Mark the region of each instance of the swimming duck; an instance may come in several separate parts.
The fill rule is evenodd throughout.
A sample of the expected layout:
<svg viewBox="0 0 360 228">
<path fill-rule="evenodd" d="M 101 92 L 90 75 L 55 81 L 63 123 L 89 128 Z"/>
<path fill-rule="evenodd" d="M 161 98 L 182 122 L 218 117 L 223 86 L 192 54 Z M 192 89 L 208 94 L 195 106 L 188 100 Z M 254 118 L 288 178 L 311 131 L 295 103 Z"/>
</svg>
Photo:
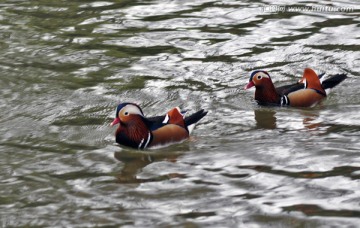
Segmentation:
<svg viewBox="0 0 360 228">
<path fill-rule="evenodd" d="M 347 78 L 346 74 L 337 74 L 321 82 L 320 80 L 324 73 L 318 76 L 315 71 L 307 67 L 304 71 L 303 76 L 298 83 L 283 86 L 276 88 L 275 87 L 268 72 L 260 70 L 252 72 L 248 83 L 245 87 L 246 90 L 254 86 L 256 87 L 255 96 L 255 100 L 261 105 L 280 105 L 284 106 L 287 105 L 295 107 L 311 107 L 315 105 L 327 96 L 325 90 L 332 88 Z"/>
<path fill-rule="evenodd" d="M 208 113 L 203 109 L 187 117 L 184 117 L 186 112 L 182 112 L 178 107 L 172 109 L 165 115 L 146 118 L 144 115 L 142 109 L 137 104 L 131 103 L 122 103 L 117 106 L 115 118 L 111 124 L 113 126 L 119 124 L 115 134 L 116 138 L 116 142 L 122 145 L 134 148 L 143 149 L 173 143 L 180 142 L 188 138 L 196 123 Z"/>
</svg>

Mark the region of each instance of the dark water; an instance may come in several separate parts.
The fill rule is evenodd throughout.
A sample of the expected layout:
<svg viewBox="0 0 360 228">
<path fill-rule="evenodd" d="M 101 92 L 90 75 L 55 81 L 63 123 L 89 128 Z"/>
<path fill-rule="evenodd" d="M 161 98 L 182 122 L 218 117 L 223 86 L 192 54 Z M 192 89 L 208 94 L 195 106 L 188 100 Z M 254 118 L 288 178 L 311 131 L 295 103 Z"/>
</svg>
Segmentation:
<svg viewBox="0 0 360 228">
<path fill-rule="evenodd" d="M 229 1 L 225 0 L 169 1 L 152 1 L 116 0 L 110 1 L 68 0 L 2 0 L 0 7 L 0 227 L 34 226 L 61 227 L 119 226 L 138 227 L 198 226 L 237 227 L 318 227 L 339 226 L 356 227 L 360 222 L 360 67 L 359 4 L 357 0 L 319 1 L 302 1 L 290 6 L 327 6 L 342 8 L 343 12 L 316 11 L 276 12 L 277 6 L 283 6 L 288 1 Z M 161 149 L 143 152 L 119 147 L 114 142 L 114 128 L 109 127 L 116 105 L 125 100 L 139 103 L 147 115 L 159 115 L 178 105 L 190 110 L 207 109 L 209 114 L 197 127 L 190 141 Z M 335 89 L 322 104 L 310 109 L 276 108 L 259 107 L 253 100 L 253 91 L 244 91 L 250 72 L 255 69 L 267 69 L 273 76 L 273 80 L 281 84 L 299 79 L 304 67 L 313 67 L 317 73 L 348 73 L 349 78 Z"/>
</svg>

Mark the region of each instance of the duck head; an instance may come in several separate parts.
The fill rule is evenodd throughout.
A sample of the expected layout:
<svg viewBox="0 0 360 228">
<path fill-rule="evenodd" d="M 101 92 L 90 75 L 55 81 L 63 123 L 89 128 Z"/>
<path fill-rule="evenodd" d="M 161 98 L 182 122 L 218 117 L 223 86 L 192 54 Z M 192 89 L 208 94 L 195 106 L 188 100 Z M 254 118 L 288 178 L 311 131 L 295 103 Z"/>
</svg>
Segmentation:
<svg viewBox="0 0 360 228">
<path fill-rule="evenodd" d="M 259 70 L 252 72 L 250 76 L 249 83 L 245 86 L 245 90 L 255 86 L 256 89 L 255 94 L 255 100 L 256 100 L 261 103 L 267 103 L 271 104 L 272 103 L 276 104 L 280 102 L 280 97 L 276 91 L 270 76 L 268 72 L 262 70 Z"/>
<path fill-rule="evenodd" d="M 115 118 L 111 124 L 111 126 L 118 124 L 120 124 L 116 131 L 115 135 L 117 143 L 127 146 L 135 148 L 144 148 L 148 146 L 152 139 L 152 135 L 147 124 L 146 125 L 146 120 L 142 111 L 140 107 L 133 103 L 122 103 L 118 105 L 116 110 L 116 114 Z"/>
<path fill-rule="evenodd" d="M 122 103 L 118 105 L 116 110 L 115 117 L 111 125 L 112 126 L 117 125 L 115 124 L 125 125 L 128 123 L 133 121 L 135 117 L 136 120 L 140 115 L 140 117 L 144 117 L 144 115 L 140 107 L 137 105 L 133 103 Z"/>
<path fill-rule="evenodd" d="M 262 70 L 259 70 L 252 72 L 250 76 L 249 82 L 245 87 L 245 89 L 248 89 L 254 86 L 257 88 L 262 87 L 267 85 L 265 84 L 272 84 L 272 81 L 268 72 Z"/>
</svg>

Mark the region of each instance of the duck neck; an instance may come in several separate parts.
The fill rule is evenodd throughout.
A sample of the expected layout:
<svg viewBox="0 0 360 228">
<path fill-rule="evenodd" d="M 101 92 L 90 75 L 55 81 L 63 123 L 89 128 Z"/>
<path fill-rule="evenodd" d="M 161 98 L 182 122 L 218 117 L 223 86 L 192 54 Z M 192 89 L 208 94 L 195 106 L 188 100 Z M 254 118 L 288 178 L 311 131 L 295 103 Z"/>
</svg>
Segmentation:
<svg viewBox="0 0 360 228">
<path fill-rule="evenodd" d="M 275 88 L 273 84 L 271 83 L 267 83 L 267 84 L 259 86 L 256 87 L 255 98 L 259 103 L 270 104 L 279 104 L 280 102 L 280 95 L 277 93 Z"/>
<path fill-rule="evenodd" d="M 122 124 L 122 126 L 118 128 L 116 135 L 116 140 L 121 144 L 127 144 L 132 147 L 139 148 L 145 148 L 149 143 L 152 137 L 152 133 L 151 132 L 145 123 L 140 117 L 139 119 L 135 119 L 132 121 L 128 123 L 124 124 Z"/>
</svg>

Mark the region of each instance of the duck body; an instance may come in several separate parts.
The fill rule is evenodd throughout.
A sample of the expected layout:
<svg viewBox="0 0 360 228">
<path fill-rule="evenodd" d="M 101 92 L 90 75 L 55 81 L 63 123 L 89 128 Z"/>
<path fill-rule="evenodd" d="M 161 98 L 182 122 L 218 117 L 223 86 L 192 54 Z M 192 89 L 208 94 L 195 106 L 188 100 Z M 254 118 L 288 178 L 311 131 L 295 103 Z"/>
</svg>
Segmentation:
<svg viewBox="0 0 360 228">
<path fill-rule="evenodd" d="M 330 77 L 322 82 L 319 81 L 323 74 L 318 76 L 312 69 L 306 68 L 304 71 L 303 76 L 298 83 L 283 86 L 276 88 L 275 87 L 268 72 L 264 71 L 255 71 L 251 74 L 249 82 L 245 87 L 245 90 L 255 86 L 255 100 L 261 105 L 276 105 L 298 107 L 311 107 L 315 105 L 325 98 L 326 94 L 325 90 L 332 88 L 347 78 L 346 74 L 338 74 Z"/>
<path fill-rule="evenodd" d="M 151 148 L 151 147 L 180 142 L 188 138 L 191 132 L 193 125 L 205 116 L 208 112 L 201 110 L 193 114 L 188 117 L 184 118 L 184 112 L 181 112 L 179 108 L 173 108 L 165 115 L 146 118 L 139 106 L 133 103 L 123 103 L 118 105 L 115 118 L 111 125 L 119 124 L 115 134 L 116 142 L 122 145 L 139 149 Z"/>
</svg>

